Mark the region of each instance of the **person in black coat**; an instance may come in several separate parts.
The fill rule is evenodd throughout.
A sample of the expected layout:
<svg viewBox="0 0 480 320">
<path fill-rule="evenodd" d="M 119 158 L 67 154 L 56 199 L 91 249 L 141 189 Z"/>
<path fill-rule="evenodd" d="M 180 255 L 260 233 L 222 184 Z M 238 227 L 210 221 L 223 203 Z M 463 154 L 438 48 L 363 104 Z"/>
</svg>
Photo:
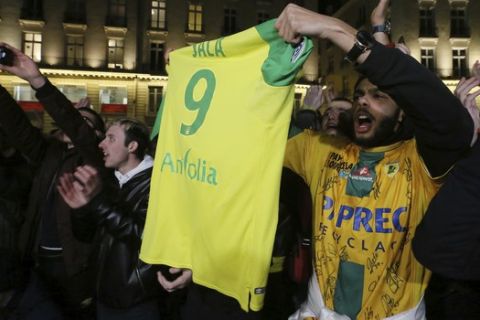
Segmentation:
<svg viewBox="0 0 480 320">
<path fill-rule="evenodd" d="M 4 43 L 0 44 L 12 52 L 13 60 L 12 66 L 0 65 L 0 70 L 6 71 L 27 81 L 35 91 L 37 98 L 62 131 L 55 138 L 46 136 L 37 128 L 33 126 L 21 108 L 4 87 L 0 86 L 0 123 L 11 145 L 22 153 L 34 167 L 34 178 L 25 215 L 25 220 L 21 227 L 19 245 L 22 262 L 30 276 L 24 293 L 17 306 L 18 317 L 24 319 L 61 319 L 65 317 L 72 319 L 89 317 L 89 307 L 93 294 L 92 281 L 89 269 L 90 246 L 77 240 L 73 234 L 70 217 L 70 209 L 56 191 L 57 178 L 65 172 L 70 172 L 79 165 L 86 164 L 103 167 L 102 154 L 98 147 L 99 138 L 104 132 L 104 124 L 102 118 L 93 110 L 88 108 L 76 109 L 70 101 L 53 85 L 42 74 L 34 61 L 20 51 Z"/>
<path fill-rule="evenodd" d="M 148 129 L 139 122 L 127 119 L 122 119 L 111 124 L 106 134 L 106 138 L 99 145 L 103 152 L 106 167 L 115 169 L 115 175 L 119 184 L 114 187 L 103 185 L 96 168 L 89 166 L 79 166 L 73 174 L 66 174 L 60 178 L 59 191 L 65 201 L 73 208 L 78 209 L 72 216 L 76 235 L 81 239 L 88 241 L 94 238 L 87 226 L 94 224 L 98 226 L 95 238 L 98 245 L 97 272 L 97 316 L 99 320 L 112 319 L 120 320 L 125 319 L 156 319 L 160 317 L 159 301 L 158 297 L 164 292 L 156 280 L 156 271 L 153 266 L 143 263 L 139 258 L 141 241 L 147 210 L 153 161 L 148 154 L 149 146 L 149 138 Z"/>
<path fill-rule="evenodd" d="M 474 100 L 480 95 L 480 89 L 470 91 L 480 84 L 480 63 L 474 64 L 473 77 L 460 80 L 455 93 L 470 113 L 475 124 L 476 131 L 470 152 L 453 167 L 446 178 L 443 186 L 432 200 L 424 217 L 417 229 L 412 242 L 412 246 L 416 259 L 433 272 L 432 278 L 425 294 L 427 319 L 480 319 L 480 199 L 479 195 L 480 181 L 480 142 L 476 139 L 480 123 L 479 110 Z"/>
<path fill-rule="evenodd" d="M 21 267 L 20 257 L 20 253 L 18 249 L 18 243 L 19 231 L 22 223 L 33 176 L 33 169 L 29 162 L 17 150 L 10 146 L 2 129 L 0 127 L 0 320 L 7 316 L 11 308 L 15 293 L 21 286 L 24 279 Z"/>
</svg>

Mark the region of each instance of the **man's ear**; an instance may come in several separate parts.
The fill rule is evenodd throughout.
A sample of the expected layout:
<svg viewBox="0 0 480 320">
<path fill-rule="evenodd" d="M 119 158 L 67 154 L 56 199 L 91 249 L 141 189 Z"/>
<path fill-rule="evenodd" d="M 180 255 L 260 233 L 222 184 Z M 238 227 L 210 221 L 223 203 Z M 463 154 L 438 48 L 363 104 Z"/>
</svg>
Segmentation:
<svg viewBox="0 0 480 320">
<path fill-rule="evenodd" d="M 406 118 L 406 116 L 403 110 L 401 108 L 400 110 L 397 117 L 396 122 L 394 129 L 395 132 L 397 132 L 403 125 Z"/>
<path fill-rule="evenodd" d="M 406 116 L 403 110 L 400 110 L 397 121 L 399 123 L 403 123 L 403 120 L 404 122 Z"/>
<path fill-rule="evenodd" d="M 138 142 L 136 141 L 131 141 L 128 145 L 128 151 L 129 153 L 133 153 L 137 150 L 138 146 Z"/>
</svg>

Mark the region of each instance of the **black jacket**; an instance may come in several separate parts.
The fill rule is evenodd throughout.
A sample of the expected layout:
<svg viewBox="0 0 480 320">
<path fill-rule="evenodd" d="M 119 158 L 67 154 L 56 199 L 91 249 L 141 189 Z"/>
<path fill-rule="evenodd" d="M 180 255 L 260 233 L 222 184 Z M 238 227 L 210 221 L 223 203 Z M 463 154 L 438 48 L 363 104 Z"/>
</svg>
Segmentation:
<svg viewBox="0 0 480 320">
<path fill-rule="evenodd" d="M 412 245 L 416 258 L 429 269 L 445 277 L 460 280 L 480 280 L 480 141 L 473 146 L 470 154 L 458 162 L 449 174 L 443 186 L 432 200 L 424 218 L 417 228 Z"/>
<path fill-rule="evenodd" d="M 12 156 L 6 156 L 0 155 L 0 292 L 8 290 L 20 285 L 21 278 L 20 255 L 17 247 L 20 227 L 23 220 L 32 179 L 32 171 L 30 166 L 26 160 L 16 151 Z M 4 146 L 0 141 L 0 146 Z"/>
<path fill-rule="evenodd" d="M 72 172 L 78 165 L 87 164 L 97 167 L 103 167 L 103 155 L 98 147 L 98 141 L 94 131 L 86 122 L 68 99 L 55 87 L 49 81 L 36 92 L 36 96 L 54 120 L 72 140 L 75 147 L 68 149 L 66 144 L 51 138 L 46 138 L 39 129 L 32 126 L 26 115 L 7 91 L 0 85 L 0 123 L 12 145 L 24 155 L 35 168 L 34 178 L 29 198 L 24 222 L 20 234 L 19 244 L 22 256 L 27 265 L 34 259 L 39 242 L 41 225 L 45 210 L 54 210 L 59 240 L 62 247 L 66 270 L 68 275 L 73 275 L 85 269 L 90 255 L 90 246 L 75 239 L 71 227 L 70 214 L 71 210 L 58 193 L 56 189 L 57 179 L 65 172 Z M 49 204 L 49 198 L 54 200 Z"/>
<path fill-rule="evenodd" d="M 141 239 L 145 222 L 148 203 L 152 168 L 139 172 L 119 189 L 106 190 L 99 195 L 86 206 L 76 211 L 73 218 L 74 232 L 77 237 L 85 241 L 95 239 L 98 244 L 97 267 L 97 278 L 96 282 L 97 296 L 101 303 L 113 308 L 127 308 L 158 295 L 162 292 L 156 277 L 156 271 L 153 266 L 143 263 L 139 258 Z M 94 238 L 89 227 L 91 223 L 95 223 L 99 226 Z"/>
</svg>

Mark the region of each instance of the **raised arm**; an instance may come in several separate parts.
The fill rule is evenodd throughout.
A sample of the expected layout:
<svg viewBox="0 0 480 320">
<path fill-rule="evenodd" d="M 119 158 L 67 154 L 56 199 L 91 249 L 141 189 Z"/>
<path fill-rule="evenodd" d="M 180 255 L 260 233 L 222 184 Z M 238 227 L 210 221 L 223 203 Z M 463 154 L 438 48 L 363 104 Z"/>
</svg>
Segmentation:
<svg viewBox="0 0 480 320">
<path fill-rule="evenodd" d="M 47 142 L 42 133 L 39 129 L 33 126 L 28 118 L 21 108 L 9 93 L 3 86 L 0 86 L 0 124 L 8 138 L 8 141 L 18 150 L 27 157 L 30 162 L 34 165 L 38 165 L 43 158 L 47 147 Z"/>
<path fill-rule="evenodd" d="M 35 62 L 29 57 L 19 50 L 5 43 L 0 43 L 0 45 L 6 47 L 12 51 L 14 58 L 12 66 L 1 65 L 0 68 L 25 80 L 29 83 L 36 92 L 36 96 L 49 114 L 77 148 L 82 155 L 85 162 L 98 167 L 103 167 L 103 157 L 97 146 L 98 142 L 95 130 L 89 126 L 80 113 L 64 95 L 43 76 Z"/>
<path fill-rule="evenodd" d="M 357 57 L 358 71 L 362 73 L 381 90 L 389 94 L 405 112 L 414 125 L 418 148 L 430 172 L 434 176 L 440 175 L 447 171 L 469 147 L 474 129 L 472 120 L 467 111 L 441 80 L 411 57 L 394 48 L 387 48 L 374 41 L 370 49 Z M 330 40 L 346 53 L 354 46 L 356 30 L 345 23 L 335 18 L 322 15 L 291 4 L 284 9 L 276 23 L 280 34 L 287 41 L 294 43 L 300 39 L 300 35 L 314 36 Z"/>
<path fill-rule="evenodd" d="M 386 45 L 390 44 L 391 41 L 388 33 L 389 31 L 389 23 L 387 19 L 387 15 L 390 3 L 390 0 L 379 0 L 378 4 L 373 10 L 370 17 L 372 28 L 372 33 L 374 38 L 380 43 Z"/>
<path fill-rule="evenodd" d="M 287 42 L 294 44 L 300 42 L 303 36 L 317 37 L 323 39 L 328 39 L 344 51 L 347 52 L 352 48 L 355 42 L 355 37 L 357 30 L 339 19 L 314 12 L 293 4 L 288 4 L 278 18 L 275 25 L 278 31 L 280 36 L 284 38 Z M 361 64 L 368 56 L 370 51 L 366 51 L 358 57 L 357 62 Z"/>
</svg>

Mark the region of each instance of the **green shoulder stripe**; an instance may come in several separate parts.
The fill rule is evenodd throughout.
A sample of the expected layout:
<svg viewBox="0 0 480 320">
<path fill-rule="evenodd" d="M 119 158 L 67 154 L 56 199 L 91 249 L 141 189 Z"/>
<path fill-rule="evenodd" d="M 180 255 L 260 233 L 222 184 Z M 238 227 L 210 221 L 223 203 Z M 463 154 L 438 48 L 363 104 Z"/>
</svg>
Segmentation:
<svg viewBox="0 0 480 320">
<path fill-rule="evenodd" d="M 165 96 L 162 100 L 158 109 L 155 121 L 150 135 L 150 139 L 152 140 L 158 135 L 161 123 L 162 116 L 163 112 L 164 105 L 166 98 L 166 94 Z"/>
<path fill-rule="evenodd" d="M 285 42 L 278 34 L 278 33 L 274 26 L 276 19 L 273 19 L 256 26 L 257 31 L 264 41 L 266 41 L 270 46 L 268 57 L 264 62 L 262 66 L 262 72 L 265 82 L 273 86 L 286 86 L 293 83 L 298 72 L 309 55 L 313 48 L 313 44 L 310 38 L 304 37 L 302 42 L 295 46 Z"/>
</svg>

